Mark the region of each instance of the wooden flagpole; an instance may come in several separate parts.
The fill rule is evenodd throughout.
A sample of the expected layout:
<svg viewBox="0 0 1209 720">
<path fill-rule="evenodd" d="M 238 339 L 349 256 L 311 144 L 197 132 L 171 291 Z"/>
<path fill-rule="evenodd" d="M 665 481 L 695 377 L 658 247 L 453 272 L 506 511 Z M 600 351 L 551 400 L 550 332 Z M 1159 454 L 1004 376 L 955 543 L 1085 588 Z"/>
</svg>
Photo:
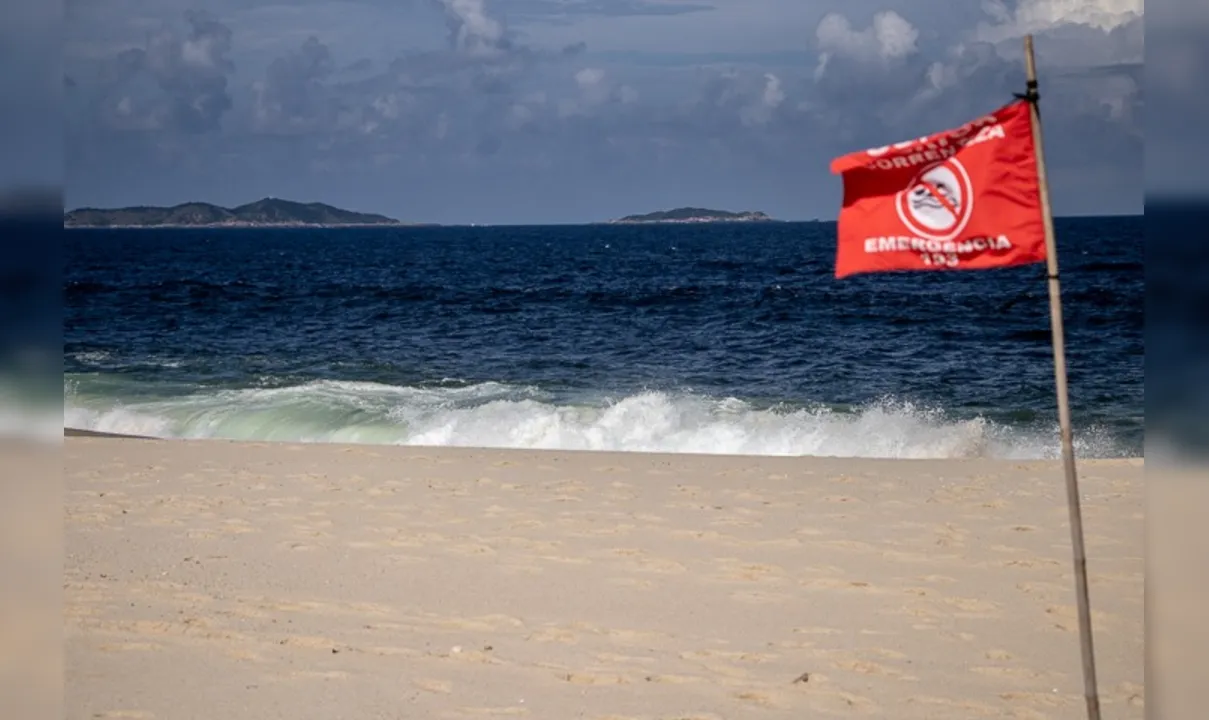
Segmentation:
<svg viewBox="0 0 1209 720">
<path fill-rule="evenodd" d="M 1038 105 L 1039 97 L 1032 34 L 1024 37 L 1027 89 L 1025 98 L 1029 100 L 1047 257 L 1049 294 L 1056 388 L 1062 452 L 1065 475 L 1078 610 L 1085 698 L 1088 720 L 1101 720 L 1097 685 L 1080 499 L 1073 446 L 1068 396 L 1063 324 L 1057 254 L 1042 143 L 1042 134 Z"/>
</svg>

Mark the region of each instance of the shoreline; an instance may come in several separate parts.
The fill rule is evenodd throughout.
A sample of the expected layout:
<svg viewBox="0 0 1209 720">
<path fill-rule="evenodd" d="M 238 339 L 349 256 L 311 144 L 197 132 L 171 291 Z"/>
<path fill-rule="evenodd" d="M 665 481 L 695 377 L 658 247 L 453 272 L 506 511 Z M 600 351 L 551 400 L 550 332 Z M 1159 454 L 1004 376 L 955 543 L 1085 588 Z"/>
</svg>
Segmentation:
<svg viewBox="0 0 1209 720">
<path fill-rule="evenodd" d="M 848 461 L 862 463 L 967 463 L 971 462 L 1006 463 L 1019 465 L 1050 464 L 1060 468 L 1062 462 L 1061 458 L 996 458 L 992 457 L 948 458 L 883 458 L 830 455 L 771 455 L 724 453 L 623 451 L 615 450 L 531 448 L 452 445 L 413 445 L 334 442 L 325 441 L 305 442 L 286 440 L 260 440 L 217 438 L 168 438 L 118 433 L 63 427 L 63 439 L 91 439 L 155 441 L 169 443 L 208 443 L 255 446 L 332 447 L 344 449 L 359 448 L 396 448 L 400 450 L 479 453 L 484 452 L 618 456 L 623 457 L 632 456 L 662 458 L 727 458 L 751 460 L 770 459 L 780 461 Z M 1126 465 L 1144 466 L 1145 456 L 1130 456 L 1110 458 L 1076 457 L 1077 466 Z"/>
<path fill-rule="evenodd" d="M 160 438 L 152 436 L 145 436 L 117 433 L 97 431 L 79 428 L 63 427 L 63 438 L 98 438 L 121 439 L 156 440 L 165 440 L 165 438 Z"/>
</svg>

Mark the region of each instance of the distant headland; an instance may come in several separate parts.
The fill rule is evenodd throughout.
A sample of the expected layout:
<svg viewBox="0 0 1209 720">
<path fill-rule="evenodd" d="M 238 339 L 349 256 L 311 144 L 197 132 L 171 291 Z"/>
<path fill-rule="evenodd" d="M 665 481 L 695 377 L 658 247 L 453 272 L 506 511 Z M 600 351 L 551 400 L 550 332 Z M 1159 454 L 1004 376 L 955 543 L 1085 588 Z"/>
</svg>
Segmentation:
<svg viewBox="0 0 1209 720">
<path fill-rule="evenodd" d="M 637 215 L 630 215 L 608 222 L 612 224 L 682 223 L 754 222 L 775 222 L 775 220 L 762 212 L 752 211 L 732 212 L 690 207 L 683 207 L 674 209 Z"/>
<path fill-rule="evenodd" d="M 64 213 L 64 227 L 315 227 L 405 225 L 398 220 L 381 215 L 355 212 L 338 208 L 321 203 L 301 203 L 273 198 L 266 198 L 230 209 L 204 202 L 190 202 L 169 207 L 139 206 L 111 209 L 81 208 Z"/>
</svg>

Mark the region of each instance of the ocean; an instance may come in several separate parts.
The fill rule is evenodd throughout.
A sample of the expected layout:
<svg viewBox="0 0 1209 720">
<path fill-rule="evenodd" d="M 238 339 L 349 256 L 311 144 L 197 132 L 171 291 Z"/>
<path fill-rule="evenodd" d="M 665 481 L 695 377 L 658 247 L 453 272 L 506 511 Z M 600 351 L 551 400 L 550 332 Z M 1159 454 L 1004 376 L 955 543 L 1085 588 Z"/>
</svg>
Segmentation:
<svg viewBox="0 0 1209 720">
<path fill-rule="evenodd" d="M 835 223 L 732 224 L 280 229 L 73 229 L 65 232 L 64 313 L 64 426 L 82 429 L 181 438 L 813 456 L 1051 458 L 1059 453 L 1044 265 L 989 271 L 895 273 L 834 280 Z M 1144 382 L 1143 219 L 1137 216 L 1057 220 L 1076 450 L 1082 458 L 1142 455 Z"/>
</svg>

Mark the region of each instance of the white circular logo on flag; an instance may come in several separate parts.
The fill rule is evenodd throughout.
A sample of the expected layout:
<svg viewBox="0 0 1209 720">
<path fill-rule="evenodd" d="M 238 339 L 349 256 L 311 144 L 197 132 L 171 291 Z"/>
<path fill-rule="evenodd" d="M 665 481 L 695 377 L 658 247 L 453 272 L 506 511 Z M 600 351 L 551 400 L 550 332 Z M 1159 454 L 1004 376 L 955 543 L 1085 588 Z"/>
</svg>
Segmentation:
<svg viewBox="0 0 1209 720">
<path fill-rule="evenodd" d="M 923 238 L 941 241 L 952 240 L 963 230 L 971 215 L 974 201 L 972 185 L 966 170 L 956 158 L 950 158 L 925 168 L 912 179 L 907 188 L 896 195 L 896 208 L 899 218 L 911 232 Z"/>
</svg>

